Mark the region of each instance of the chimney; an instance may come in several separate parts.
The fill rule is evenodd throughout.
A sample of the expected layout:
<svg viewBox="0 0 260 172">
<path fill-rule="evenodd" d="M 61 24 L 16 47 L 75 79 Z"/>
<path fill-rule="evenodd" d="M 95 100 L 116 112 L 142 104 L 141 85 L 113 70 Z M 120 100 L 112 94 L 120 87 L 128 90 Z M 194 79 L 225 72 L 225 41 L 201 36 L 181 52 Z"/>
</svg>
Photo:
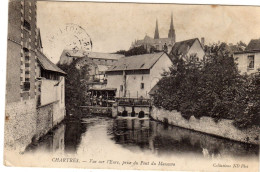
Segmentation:
<svg viewBox="0 0 260 172">
<path fill-rule="evenodd" d="M 201 37 L 201 43 L 204 48 L 205 45 L 205 38 L 203 37 Z"/>
</svg>

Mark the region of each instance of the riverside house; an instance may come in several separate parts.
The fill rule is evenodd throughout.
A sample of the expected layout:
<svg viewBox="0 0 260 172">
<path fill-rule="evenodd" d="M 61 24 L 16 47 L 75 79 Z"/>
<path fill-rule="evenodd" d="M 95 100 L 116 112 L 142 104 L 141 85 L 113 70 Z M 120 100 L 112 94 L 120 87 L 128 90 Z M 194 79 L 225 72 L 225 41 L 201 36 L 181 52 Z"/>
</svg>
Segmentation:
<svg viewBox="0 0 260 172">
<path fill-rule="evenodd" d="M 249 43 L 245 50 L 246 51 L 239 52 L 235 52 L 234 54 L 234 58 L 237 59 L 238 66 L 238 70 L 242 73 L 246 73 L 248 74 L 255 73 L 260 70 L 260 39 L 252 39 Z"/>
<path fill-rule="evenodd" d="M 168 71 L 170 66 L 172 65 L 172 61 L 166 53 L 160 52 L 161 53 L 147 54 L 139 55 L 126 57 L 119 59 L 117 63 L 116 63 L 106 71 L 107 83 L 107 88 L 114 88 L 116 91 L 116 97 L 139 98 L 150 98 L 148 93 L 161 78 L 161 74 L 165 71 Z"/>
</svg>

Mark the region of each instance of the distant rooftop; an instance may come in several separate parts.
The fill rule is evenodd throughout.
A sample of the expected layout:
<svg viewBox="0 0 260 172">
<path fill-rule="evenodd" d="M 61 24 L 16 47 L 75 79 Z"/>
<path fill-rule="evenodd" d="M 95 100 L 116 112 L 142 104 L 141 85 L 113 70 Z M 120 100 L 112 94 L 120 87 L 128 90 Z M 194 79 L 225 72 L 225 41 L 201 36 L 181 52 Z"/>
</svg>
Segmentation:
<svg viewBox="0 0 260 172">
<path fill-rule="evenodd" d="M 175 56 L 182 55 L 186 55 L 191 47 L 198 38 L 193 38 L 195 39 L 191 39 L 178 42 L 175 43 L 170 53 L 171 54 Z"/>
<path fill-rule="evenodd" d="M 248 51 L 260 51 L 260 39 L 252 39 L 249 43 L 245 50 Z"/>
<path fill-rule="evenodd" d="M 89 52 L 82 50 L 70 50 L 67 49 L 63 50 L 61 57 L 62 56 L 74 57 L 79 58 L 87 56 L 90 58 L 109 59 L 118 59 L 122 57 L 124 57 L 124 55 L 120 54 L 107 53 L 95 52 Z"/>
<path fill-rule="evenodd" d="M 137 70 L 148 69 L 152 68 L 152 67 L 159 59 L 164 53 L 163 52 L 159 52 L 161 53 L 147 54 L 139 55 L 126 57 L 122 58 L 117 61 L 117 63 L 110 67 L 107 71 L 114 71 L 131 70 Z"/>
<path fill-rule="evenodd" d="M 237 52 L 233 53 L 236 54 L 251 53 L 256 52 L 260 52 L 260 39 L 252 39 L 249 43 L 247 47 L 246 46 L 245 51 Z"/>
</svg>

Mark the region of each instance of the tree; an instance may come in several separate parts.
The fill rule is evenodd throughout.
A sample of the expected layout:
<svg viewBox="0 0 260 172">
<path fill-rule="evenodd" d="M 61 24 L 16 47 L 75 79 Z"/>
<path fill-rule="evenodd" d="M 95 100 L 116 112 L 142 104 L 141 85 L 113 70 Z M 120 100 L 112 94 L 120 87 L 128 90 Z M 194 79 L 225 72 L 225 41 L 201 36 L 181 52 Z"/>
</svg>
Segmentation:
<svg viewBox="0 0 260 172">
<path fill-rule="evenodd" d="M 154 96 L 154 105 L 159 108 L 163 108 L 167 110 L 177 110 L 187 119 L 193 115 L 197 118 L 204 116 L 212 117 L 216 121 L 223 119 L 233 119 L 235 126 L 242 129 L 255 125 L 259 126 L 260 114 L 260 80 L 259 73 L 248 76 L 239 74 L 236 63 L 226 43 L 208 47 L 210 54 L 206 59 L 199 61 L 197 60 L 196 56 L 178 56 L 173 59 L 173 65 L 168 73 L 164 73 L 162 78 L 158 83 L 158 89 Z"/>
<path fill-rule="evenodd" d="M 66 108 L 67 114 L 79 115 L 79 105 L 80 107 L 84 101 L 85 103 L 87 96 L 86 98 L 86 93 L 88 88 L 86 83 L 89 70 L 88 65 L 84 66 L 79 70 L 75 67 L 77 62 L 81 59 L 75 59 L 70 65 L 64 64 L 58 64 L 57 66 L 67 73 L 67 75 L 65 78 L 65 96 Z"/>
<path fill-rule="evenodd" d="M 122 54 L 126 56 L 126 57 L 129 56 L 139 55 L 143 54 L 147 54 L 149 52 L 144 48 L 143 44 L 142 46 L 136 47 L 134 47 L 128 50 L 129 51 L 121 50 L 117 51 L 116 54 Z"/>
</svg>

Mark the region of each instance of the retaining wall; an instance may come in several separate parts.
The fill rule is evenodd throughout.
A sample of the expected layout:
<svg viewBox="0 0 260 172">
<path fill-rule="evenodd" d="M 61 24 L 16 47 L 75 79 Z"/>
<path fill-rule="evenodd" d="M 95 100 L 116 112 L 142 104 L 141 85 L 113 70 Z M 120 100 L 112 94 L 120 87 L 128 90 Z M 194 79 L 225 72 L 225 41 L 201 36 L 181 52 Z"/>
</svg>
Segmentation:
<svg viewBox="0 0 260 172">
<path fill-rule="evenodd" d="M 36 130 L 36 104 L 35 99 L 30 99 L 30 100 L 15 102 L 6 104 L 5 117 L 5 129 L 4 133 L 5 137 L 4 141 L 6 149 L 10 149 L 19 151 L 23 151 L 28 144 L 32 142 L 31 141 L 35 134 Z"/>
<path fill-rule="evenodd" d="M 254 144 L 259 144 L 259 138 L 260 128 L 255 126 L 252 127 L 247 129 L 242 130 L 238 129 L 232 124 L 233 120 L 222 119 L 216 123 L 211 117 L 202 117 L 199 119 L 197 119 L 193 116 L 191 116 L 189 120 L 186 119 L 182 117 L 181 113 L 176 111 L 168 111 L 163 109 L 159 109 L 155 107 L 154 106 L 151 112 L 151 117 L 155 120 L 163 122 L 167 121 L 169 124 L 189 129 L 194 130 L 205 133 L 218 136 L 229 139 L 242 142 Z"/>
<path fill-rule="evenodd" d="M 33 141 L 31 140 L 36 140 L 40 137 L 48 132 L 54 126 L 61 122 L 64 119 L 65 109 L 64 107 L 60 107 L 59 101 L 55 102 L 36 108 L 36 102 L 34 98 L 29 100 L 21 101 L 6 104 L 5 119 L 4 143 L 6 149 L 11 150 L 24 151 L 27 146 Z"/>
</svg>

